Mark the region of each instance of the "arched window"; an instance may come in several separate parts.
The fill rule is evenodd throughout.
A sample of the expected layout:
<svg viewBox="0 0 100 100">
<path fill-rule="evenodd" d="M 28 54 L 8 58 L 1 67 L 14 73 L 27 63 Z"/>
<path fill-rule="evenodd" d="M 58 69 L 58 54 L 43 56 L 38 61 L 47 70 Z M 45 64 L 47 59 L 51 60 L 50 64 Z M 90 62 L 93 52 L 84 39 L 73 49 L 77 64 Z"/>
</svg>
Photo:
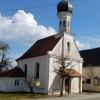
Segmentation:
<svg viewBox="0 0 100 100">
<path fill-rule="evenodd" d="M 63 26 L 66 27 L 66 21 L 64 19 L 63 24 Z"/>
<path fill-rule="evenodd" d="M 39 75 L 40 67 L 39 63 L 36 63 L 36 72 L 35 79 L 39 79 Z"/>
<path fill-rule="evenodd" d="M 94 77 L 93 82 L 95 86 L 99 86 L 100 80 L 98 77 Z"/>
<path fill-rule="evenodd" d="M 70 30 L 70 21 L 67 21 L 68 25 L 67 23 L 68 30 Z"/>
<path fill-rule="evenodd" d="M 70 50 L 70 42 L 67 42 L 67 46 L 69 52 Z"/>
<path fill-rule="evenodd" d="M 62 23 L 60 20 L 60 25 L 61 27 Z"/>
<path fill-rule="evenodd" d="M 27 64 L 25 64 L 24 67 L 25 76 L 27 76 Z"/>
</svg>

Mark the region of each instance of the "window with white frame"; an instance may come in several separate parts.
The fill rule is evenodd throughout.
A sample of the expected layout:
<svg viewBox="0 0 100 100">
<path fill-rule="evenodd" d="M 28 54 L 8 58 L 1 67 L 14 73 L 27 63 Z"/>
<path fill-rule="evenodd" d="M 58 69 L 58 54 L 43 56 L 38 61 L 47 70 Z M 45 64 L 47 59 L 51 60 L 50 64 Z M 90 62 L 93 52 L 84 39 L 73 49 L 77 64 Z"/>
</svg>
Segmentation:
<svg viewBox="0 0 100 100">
<path fill-rule="evenodd" d="M 15 84 L 14 82 L 15 86 L 19 86 L 19 80 L 15 80 Z"/>
</svg>

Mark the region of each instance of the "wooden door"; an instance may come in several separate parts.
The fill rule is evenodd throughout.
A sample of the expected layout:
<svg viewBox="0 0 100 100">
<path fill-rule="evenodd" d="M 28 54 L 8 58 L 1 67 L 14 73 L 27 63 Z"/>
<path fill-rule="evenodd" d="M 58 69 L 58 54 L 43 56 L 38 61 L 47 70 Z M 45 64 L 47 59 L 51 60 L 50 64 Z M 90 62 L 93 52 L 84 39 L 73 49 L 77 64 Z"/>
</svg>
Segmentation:
<svg viewBox="0 0 100 100">
<path fill-rule="evenodd" d="M 68 80 L 69 82 L 68 77 L 65 81 L 65 92 L 68 92 L 68 82 L 69 84 Z"/>
</svg>

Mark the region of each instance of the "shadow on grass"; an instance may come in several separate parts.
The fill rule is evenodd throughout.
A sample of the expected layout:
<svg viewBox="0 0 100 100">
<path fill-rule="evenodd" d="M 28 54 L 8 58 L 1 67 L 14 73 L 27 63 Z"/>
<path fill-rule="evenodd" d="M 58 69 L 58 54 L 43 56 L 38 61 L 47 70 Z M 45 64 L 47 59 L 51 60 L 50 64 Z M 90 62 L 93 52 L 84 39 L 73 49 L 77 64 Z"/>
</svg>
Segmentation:
<svg viewBox="0 0 100 100">
<path fill-rule="evenodd" d="M 19 92 L 21 93 L 17 92 L 14 92 L 10 93 L 12 92 L 9 93 L 5 92 L 7 93 L 1 92 L 0 93 L 0 100 L 13 100 L 26 99 L 26 100 L 29 99 L 34 99 L 47 98 L 51 96 L 41 94 L 37 94 L 24 92 Z"/>
</svg>

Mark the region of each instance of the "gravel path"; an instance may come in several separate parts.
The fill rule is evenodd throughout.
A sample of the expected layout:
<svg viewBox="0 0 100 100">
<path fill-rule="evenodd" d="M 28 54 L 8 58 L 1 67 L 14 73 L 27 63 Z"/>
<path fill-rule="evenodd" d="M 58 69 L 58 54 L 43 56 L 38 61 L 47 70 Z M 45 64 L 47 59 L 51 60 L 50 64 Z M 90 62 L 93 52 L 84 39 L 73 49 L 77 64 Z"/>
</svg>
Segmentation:
<svg viewBox="0 0 100 100">
<path fill-rule="evenodd" d="M 38 99 L 38 100 L 100 100 L 100 93 L 82 94 L 81 95 L 69 95 L 69 96 L 63 96 L 63 97 L 50 97 L 50 98 L 42 98 L 42 99 Z M 33 99 L 33 100 L 37 100 L 37 99 Z M 31 99 L 32 100 L 32 99 Z"/>
</svg>

